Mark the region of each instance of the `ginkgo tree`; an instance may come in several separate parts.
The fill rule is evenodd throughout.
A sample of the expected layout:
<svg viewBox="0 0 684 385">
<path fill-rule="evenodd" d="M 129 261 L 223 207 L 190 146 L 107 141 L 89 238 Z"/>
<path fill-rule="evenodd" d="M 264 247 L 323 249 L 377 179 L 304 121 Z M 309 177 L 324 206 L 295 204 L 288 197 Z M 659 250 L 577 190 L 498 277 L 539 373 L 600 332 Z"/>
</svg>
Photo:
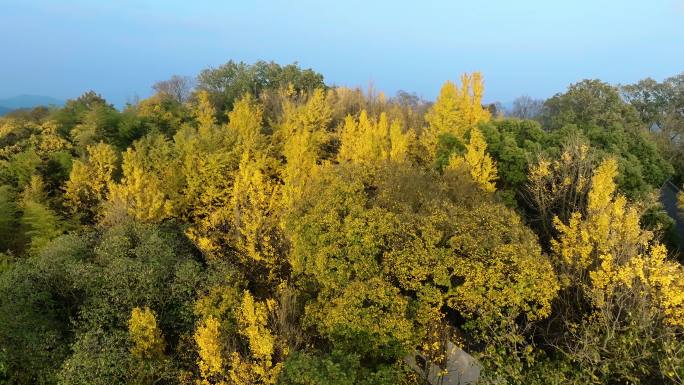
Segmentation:
<svg viewBox="0 0 684 385">
<path fill-rule="evenodd" d="M 283 125 L 278 133 L 280 137 L 284 136 L 282 152 L 286 162 L 283 171 L 283 198 L 285 207 L 291 208 L 301 199 L 304 187 L 309 181 L 322 157 L 320 148 L 330 135 L 328 131 L 332 118 L 332 109 L 322 89 L 316 89 L 304 105 L 298 106 L 288 103 L 284 108 Z"/>
<path fill-rule="evenodd" d="M 447 166 L 448 169 L 457 170 L 463 167 L 481 187 L 484 190 L 488 192 L 494 192 L 496 189 L 495 183 L 498 178 L 497 173 L 496 164 L 487 152 L 487 144 L 479 130 L 474 127 L 470 132 L 470 138 L 466 146 L 466 151 L 462 156 L 455 154 L 452 155 Z"/>
<path fill-rule="evenodd" d="M 566 223 L 556 218 L 555 225 L 558 235 L 551 243 L 555 265 L 564 293 L 559 303 L 567 331 L 574 338 L 562 340 L 562 348 L 580 367 L 579 378 L 613 379 L 617 377 L 627 380 L 653 376 L 664 380 L 681 381 L 681 367 L 684 357 L 676 346 L 684 321 L 684 269 L 678 262 L 668 259 L 665 247 L 653 239 L 651 233 L 640 228 L 638 208 L 616 191 L 617 161 L 609 157 L 595 169 L 590 182 L 585 215 L 575 212 Z"/>
<path fill-rule="evenodd" d="M 198 321 L 196 330 L 193 337 L 197 348 L 199 375 L 198 384 L 222 384 L 245 385 L 257 383 L 266 384 L 275 384 L 282 367 L 282 358 L 288 354 L 287 349 L 283 349 L 282 337 L 274 333 L 273 325 L 270 321 L 278 310 L 279 304 L 277 300 L 270 298 L 264 301 L 258 301 L 247 289 L 240 294 L 236 291 L 217 287 L 218 290 L 201 299 L 196 307 L 196 311 L 202 318 Z M 220 294 L 218 306 L 213 297 Z M 222 307 L 229 303 L 231 308 Z"/>
<path fill-rule="evenodd" d="M 118 170 L 119 164 L 119 156 L 114 148 L 102 142 L 95 145 L 87 147 L 87 158 L 84 160 L 76 160 L 73 164 L 70 176 L 65 188 L 65 197 L 68 201 L 70 206 L 73 211 L 92 218 L 99 213 L 99 206 L 108 198 L 110 186 L 114 183 L 114 179 Z"/>
<path fill-rule="evenodd" d="M 164 135 L 155 132 L 135 142 L 134 146 L 129 148 L 123 153 L 120 180 L 109 183 L 109 192 L 107 201 L 103 206 L 103 223 L 116 223 L 126 217 L 130 217 L 143 222 L 157 223 L 169 218 L 177 216 L 181 208 L 181 200 L 183 176 L 180 172 L 178 153 L 172 142 Z"/>
<path fill-rule="evenodd" d="M 558 286 L 550 261 L 543 256 L 534 236 L 510 210 L 489 200 L 489 195 L 482 193 L 477 183 L 468 174 L 446 173 L 443 177 L 397 164 L 369 177 L 362 164 L 342 163 L 324 167 L 305 194 L 307 200 L 287 223 L 293 248 L 289 258 L 294 276 L 303 286 L 314 289 L 314 300 L 306 308 L 306 317 L 335 349 L 345 352 L 359 352 L 368 361 L 401 358 L 428 338 L 426 330 L 445 308 L 461 315 L 473 330 L 489 330 L 505 325 L 497 332 L 506 334 L 515 328 L 516 318 L 523 315 L 529 319 L 543 319 L 549 315 Z M 384 370 L 380 364 L 375 370 Z"/>
<path fill-rule="evenodd" d="M 399 121 L 395 120 L 390 123 L 386 113 L 381 113 L 377 120 L 369 117 L 366 111 L 362 109 L 357 120 L 350 116 L 346 117 L 340 134 L 341 144 L 338 155 L 338 160 L 371 165 L 383 160 L 398 162 L 406 161 L 409 145 L 413 137 L 411 132 L 403 132 Z"/>
<path fill-rule="evenodd" d="M 462 74 L 460 88 L 452 81 L 445 82 L 441 89 L 438 97 L 431 109 L 426 113 L 425 119 L 428 125 L 421 139 L 430 154 L 435 155 L 440 138 L 445 135 L 450 135 L 459 140 L 463 140 L 468 130 L 474 127 L 479 123 L 490 121 L 491 115 L 482 105 L 482 99 L 484 91 L 483 79 L 479 71 L 472 74 Z"/>
<path fill-rule="evenodd" d="M 684 373 L 684 286 L 682 266 L 650 230 L 657 207 L 655 189 L 672 174 L 672 159 L 636 121 L 613 87 L 588 80 L 551 99 L 538 121 L 494 117 L 483 104 L 484 83 L 481 73 L 464 74 L 457 82 L 445 82 L 433 104 L 405 91 L 392 97 L 373 89 L 326 86 L 318 73 L 261 61 L 254 66 L 235 62 L 201 74 L 197 89 L 173 96 L 162 89 L 150 98 L 130 103 L 121 112 L 92 91 L 59 107 L 10 112 L 0 122 L 0 384 L 33 384 L 358 385 L 425 385 L 427 367 L 454 383 L 453 345 L 464 349 L 479 361 L 481 384 L 683 384 Z M 608 100 L 609 112 L 595 108 Z"/>
</svg>

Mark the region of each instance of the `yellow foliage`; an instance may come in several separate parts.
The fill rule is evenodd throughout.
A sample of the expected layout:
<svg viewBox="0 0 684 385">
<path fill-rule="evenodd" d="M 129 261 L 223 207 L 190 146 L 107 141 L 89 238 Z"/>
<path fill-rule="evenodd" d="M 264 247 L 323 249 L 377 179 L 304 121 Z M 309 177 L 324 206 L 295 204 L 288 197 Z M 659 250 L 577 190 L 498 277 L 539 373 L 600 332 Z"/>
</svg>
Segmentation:
<svg viewBox="0 0 684 385">
<path fill-rule="evenodd" d="M 610 158 L 600 164 L 594 172 L 591 181 L 591 188 L 588 195 L 588 207 L 589 215 L 595 215 L 599 214 L 611 204 L 616 188 L 614 181 L 614 179 L 617 175 L 617 162 L 614 158 Z"/>
<path fill-rule="evenodd" d="M 246 361 L 242 359 L 238 353 L 233 352 L 231 356 L 231 368 L 229 374 L 231 384 L 238 385 L 247 385 L 260 384 L 269 385 L 276 384 L 283 364 L 279 363 L 271 367 L 264 367 L 263 364 Z"/>
<path fill-rule="evenodd" d="M 684 326 L 684 270 L 679 263 L 667 260 L 665 247 L 652 241 L 652 234 L 640 228 L 638 208 L 629 205 L 624 197 L 615 193 L 616 187 L 614 180 L 617 174 L 617 162 L 613 159 L 607 159 L 598 166 L 592 176 L 587 205 L 587 217 L 583 220 L 578 212 L 572 214 L 568 226 L 556 218 L 555 223 L 559 238 L 552 241 L 552 250 L 558 258 L 557 263 L 563 278 L 564 285 L 583 284 L 586 276 L 586 295 L 598 309 L 610 309 L 612 305 L 621 309 L 619 302 L 625 298 L 640 298 L 650 303 L 654 311 L 664 313 L 667 323 L 677 326 Z"/>
<path fill-rule="evenodd" d="M 592 157 L 586 144 L 582 142 L 572 142 L 565 144 L 560 156 L 552 160 L 541 158 L 531 166 L 528 177 L 527 196 L 541 220 L 542 231 L 545 235 L 552 236 L 554 231 L 554 217 L 558 216 L 563 221 L 570 221 L 573 211 L 583 212 L 594 167 Z"/>
<path fill-rule="evenodd" d="M 39 153 L 48 155 L 60 151 L 69 149 L 70 147 L 69 143 L 59 135 L 58 130 L 59 127 L 56 121 L 47 121 L 41 124 L 41 133 L 37 149 Z"/>
<path fill-rule="evenodd" d="M 597 307 L 604 307 L 610 301 L 614 301 L 613 297 L 626 290 L 637 291 L 636 295 L 652 301 L 651 305 L 653 311 L 664 313 L 666 322 L 672 326 L 684 327 L 684 270 L 679 263 L 667 260 L 667 251 L 664 245 L 654 245 L 644 254 L 640 254 L 632 257 L 626 263 L 618 264 L 611 254 L 605 254 L 600 256 L 601 263 L 597 269 L 590 272 L 592 286 L 591 299 Z"/>
<path fill-rule="evenodd" d="M 346 341 L 356 347 L 363 345 L 365 349 L 375 350 L 379 351 L 382 346 L 394 345 L 398 349 L 404 352 L 414 346 L 417 336 L 410 320 L 406 317 L 408 302 L 406 298 L 400 295 L 399 290 L 381 278 L 375 277 L 364 281 L 354 281 L 344 288 L 342 292 L 329 299 L 325 300 L 315 316 L 319 318 L 319 329 L 331 337 Z M 363 341 L 355 341 L 358 336 L 363 336 Z"/>
<path fill-rule="evenodd" d="M 132 310 L 128 323 L 129 336 L 133 344 L 131 352 L 136 358 L 161 358 L 163 354 L 165 343 L 160 329 L 158 328 L 156 319 L 152 311 L 147 307 L 141 309 L 137 307 Z"/>
<path fill-rule="evenodd" d="M 87 158 L 84 160 L 76 160 L 73 164 L 69 179 L 66 184 L 65 191 L 65 197 L 69 205 L 74 211 L 93 210 L 103 201 L 107 199 L 109 188 L 113 181 L 113 177 L 117 167 L 118 159 L 118 155 L 114 148 L 102 142 L 96 145 L 87 147 Z"/>
<path fill-rule="evenodd" d="M 239 385 L 262 384 L 275 384 L 282 367 L 282 363 L 272 364 L 272 360 L 275 347 L 275 338 L 268 326 L 268 315 L 273 306 L 272 301 L 260 302 L 255 301 L 249 291 L 244 291 L 241 302 L 235 310 L 237 322 L 237 327 L 239 334 L 247 339 L 250 352 L 245 357 L 234 351 L 230 355 L 229 369 L 227 374 L 231 384 Z"/>
<path fill-rule="evenodd" d="M 537 164 L 532 166 L 530 170 L 529 177 L 530 180 L 540 180 L 547 177 L 551 174 L 551 162 L 545 159 L 541 159 Z"/>
<path fill-rule="evenodd" d="M 402 132 L 402 124 L 397 120 L 393 120 L 389 129 L 389 140 L 390 144 L 389 149 L 383 152 L 383 158 L 399 163 L 406 162 L 410 146 L 415 140 L 415 134 L 413 130 L 409 129 L 406 133 Z"/>
<path fill-rule="evenodd" d="M 317 159 L 315 137 L 309 130 L 303 129 L 298 129 L 289 136 L 284 144 L 283 153 L 287 162 L 284 169 L 283 203 L 285 207 L 291 208 L 302 198 L 303 190 L 315 171 Z"/>
<path fill-rule="evenodd" d="M 185 185 L 183 191 L 184 208 L 189 211 L 188 216 L 198 221 L 207 220 L 223 207 L 227 205 L 230 198 L 231 179 L 226 176 L 233 172 L 233 162 L 225 153 L 217 152 L 199 152 L 192 154 L 187 154 L 183 162 L 182 168 L 185 179 Z"/>
<path fill-rule="evenodd" d="M 471 75 L 465 74 L 461 75 L 461 88 L 449 80 L 441 87 L 440 94 L 434 104 L 425 116 L 428 126 L 422 139 L 428 150 L 434 153 L 438 137 L 443 134 L 451 134 L 462 140 L 467 131 L 479 123 L 489 121 L 491 117 L 489 112 L 482 107 L 482 98 L 484 90 L 483 81 L 480 72 L 475 72 Z"/>
<path fill-rule="evenodd" d="M 237 316 L 238 322 L 240 329 L 240 333 L 248 339 L 251 355 L 254 359 L 264 361 L 270 363 L 271 357 L 274 351 L 274 338 L 267 326 L 267 305 L 264 303 L 256 302 L 249 291 L 244 291 L 242 301 Z"/>
<path fill-rule="evenodd" d="M 484 202 L 454 211 L 451 221 L 458 221 L 448 242 L 457 256 L 446 260 L 447 271 L 454 269 L 450 277 L 462 277 L 463 282 L 453 286 L 449 294 L 448 303 L 451 307 L 466 315 L 474 315 L 484 323 L 510 316 L 515 317 L 523 313 L 527 319 L 541 319 L 547 317 L 551 310 L 551 302 L 555 299 L 559 289 L 559 285 L 551 261 L 542 254 L 535 235 L 523 225 L 520 217 L 512 211 L 502 206 Z M 436 277 L 439 270 L 431 274 Z"/>
<path fill-rule="evenodd" d="M 174 203 L 181 217 L 192 224 L 187 230 L 187 234 L 203 252 L 212 257 L 222 249 L 220 238 L 225 237 L 225 229 L 230 220 L 229 205 L 231 195 L 233 178 L 239 159 L 238 151 L 235 147 L 238 133 L 216 124 L 215 111 L 208 98 L 208 94 L 200 93 L 194 111 L 199 123 L 198 127 L 184 126 L 174 137 L 174 145 L 181 163 L 179 168 L 183 183 L 180 195 Z"/>
<path fill-rule="evenodd" d="M 194 338 L 198 348 L 199 358 L 198 362 L 201 378 L 197 385 L 222 384 L 248 385 L 253 384 L 275 384 L 283 363 L 272 364 L 275 348 L 275 337 L 269 327 L 269 312 L 275 307 L 272 299 L 264 302 L 255 301 L 249 291 L 244 291 L 240 299 L 235 299 L 235 288 L 215 287 L 209 295 L 198 301 L 195 311 L 199 315 L 203 316 L 204 320 L 195 333 Z M 228 350 L 227 342 L 239 336 L 244 337 L 249 350 L 243 354 Z M 230 335 L 231 330 L 224 329 L 218 317 L 230 317 L 229 311 L 233 312 L 236 335 Z"/>
<path fill-rule="evenodd" d="M 205 380 L 210 377 L 223 373 L 224 360 L 222 356 L 222 350 L 220 324 L 218 320 L 211 316 L 203 321 L 202 325 L 198 327 L 194 335 L 194 340 L 197 345 L 199 358 L 198 365 L 201 375 Z"/>
<path fill-rule="evenodd" d="M 587 209 L 587 230 L 591 236 L 597 252 L 604 254 L 611 253 L 621 262 L 623 257 L 628 257 L 637 253 L 639 249 L 646 246 L 651 237 L 650 233 L 642 231 L 639 224 L 639 214 L 636 207 L 628 206 L 625 196 L 615 195 L 616 187 L 614 179 L 617 175 L 617 163 L 615 159 L 609 158 L 600 164 L 595 171 L 591 179 L 591 187 L 588 194 Z"/>
<path fill-rule="evenodd" d="M 193 110 L 193 114 L 198 124 L 200 134 L 216 125 L 216 111 L 213 105 L 210 100 L 208 92 L 202 90 L 197 93 L 197 102 Z"/>
<path fill-rule="evenodd" d="M 218 285 L 212 286 L 206 294 L 201 296 L 195 301 L 194 308 L 194 314 L 201 319 L 205 319 L 211 317 L 218 319 L 225 319 L 241 301 L 242 291 L 237 283 L 232 285 Z"/>
<path fill-rule="evenodd" d="M 144 222 L 158 222 L 176 215 L 180 200 L 182 175 L 177 164 L 177 154 L 167 139 L 162 135 L 151 135 L 137 142 L 134 148 L 129 148 L 123 155 L 122 171 L 123 175 L 119 183 L 112 183 L 109 187 L 109 198 L 104 211 L 104 222 L 116 222 L 121 216 L 128 216 Z"/>
<path fill-rule="evenodd" d="M 303 129 L 313 132 L 325 130 L 332 120 L 332 109 L 326 98 L 325 91 L 322 89 L 316 89 L 303 107 L 297 112 L 297 119 Z"/>
<path fill-rule="evenodd" d="M 243 97 L 236 101 L 231 112 L 228 113 L 229 122 L 228 129 L 235 133 L 238 139 L 238 143 L 244 151 L 254 150 L 263 145 L 264 138 L 261 132 L 263 116 L 263 107 L 249 94 L 245 94 Z"/>
<path fill-rule="evenodd" d="M 554 225 L 559 234 L 557 238 L 551 241 L 552 248 L 556 255 L 562 259 L 563 265 L 566 269 L 569 268 L 571 272 L 581 271 L 589 267 L 591 261 L 591 255 L 593 247 L 588 229 L 583 224 L 580 213 L 575 212 L 572 215 L 568 225 L 563 224 L 558 218 L 554 218 Z M 572 279 L 572 274 L 566 272 L 561 278 L 565 280 L 564 283 L 569 284 L 568 280 Z"/>
<path fill-rule="evenodd" d="M 21 199 L 22 203 L 30 202 L 45 203 L 47 198 L 47 194 L 45 190 L 45 183 L 40 175 L 35 174 L 30 177 L 28 184 L 25 187 L 21 194 Z"/>
<path fill-rule="evenodd" d="M 528 319 L 533 320 L 543 319 L 549 316 L 551 311 L 551 304 L 559 288 L 551 265 L 540 261 L 527 255 L 522 255 L 515 245 L 501 245 L 487 261 L 472 259 L 460 259 L 456 265 L 455 274 L 465 277 L 465 283 L 456 289 L 453 304 L 457 303 L 459 308 L 470 314 L 483 314 L 492 315 L 511 310 L 524 313 Z M 502 282 L 515 282 L 519 285 L 501 285 Z M 515 271 L 506 268 L 515 263 Z"/>
<path fill-rule="evenodd" d="M 327 135 L 326 130 L 332 119 L 332 110 L 322 89 L 316 89 L 306 103 L 298 109 L 292 108 L 286 111 L 285 124 L 286 136 L 283 147 L 283 154 L 286 159 L 286 164 L 283 172 L 284 176 L 283 200 L 285 207 L 291 208 L 300 199 L 304 187 L 310 180 L 316 166 L 319 155 L 319 147 Z"/>
<path fill-rule="evenodd" d="M 124 164 L 123 166 L 124 176 L 119 184 L 114 184 L 110 185 L 110 195 L 109 204 L 117 208 L 123 208 L 128 215 L 138 220 L 146 222 L 158 222 L 162 220 L 173 216 L 173 205 L 172 201 L 168 199 L 165 193 L 162 189 L 162 184 L 155 176 L 147 172 L 140 166 L 129 162 L 128 151 L 124 156 Z"/>
<path fill-rule="evenodd" d="M 684 327 L 684 269 L 681 264 L 666 259 L 666 248 L 661 245 L 652 248 L 647 260 L 645 262 L 639 278 L 647 282 L 658 290 L 660 306 L 664 311 L 669 323 L 676 326 Z M 648 275 L 644 276 L 645 271 Z"/>
<path fill-rule="evenodd" d="M 167 97 L 166 95 L 158 93 L 148 98 L 140 101 L 135 108 L 138 116 L 147 120 L 151 121 L 163 131 L 170 132 L 181 126 L 183 118 L 175 105 L 176 102 Z"/>
<path fill-rule="evenodd" d="M 402 133 L 401 124 L 397 121 L 393 121 L 390 126 L 386 113 L 382 112 L 377 120 L 370 118 L 365 110 L 362 110 L 357 121 L 348 115 L 345 119 L 341 134 L 341 145 L 338 155 L 338 160 L 370 165 L 382 160 L 405 162 L 411 138 L 411 133 Z"/>
<path fill-rule="evenodd" d="M 182 195 L 176 198 L 171 209 L 182 213 L 192 224 L 185 233 L 210 258 L 234 256 L 242 263 L 251 264 L 256 261 L 274 270 L 279 264 L 281 235 L 279 227 L 280 213 L 283 202 L 280 183 L 265 172 L 273 171 L 268 168 L 277 161 L 255 150 L 242 149 L 250 147 L 239 141 L 237 147 L 233 146 L 229 137 L 222 136 L 215 129 L 209 137 L 217 138 L 217 142 L 204 141 L 205 135 L 200 131 L 195 135 L 190 132 L 177 135 L 176 141 L 183 147 L 180 152 L 183 156 L 181 168 L 183 179 Z M 245 117 L 249 114 L 250 98 L 237 103 L 232 119 L 233 129 L 240 125 L 243 129 L 251 124 Z M 294 162 L 298 151 L 306 151 L 295 144 L 289 147 Z M 260 127 L 258 117 L 250 127 L 256 130 Z M 200 142 L 192 143 L 193 136 L 199 136 Z M 295 173 L 302 171 L 294 167 L 290 170 Z M 240 132 L 233 132 L 240 137 Z M 260 140 L 251 144 L 256 145 Z"/>
<path fill-rule="evenodd" d="M 494 161 L 487 152 L 487 144 L 479 130 L 474 127 L 471 131 L 469 143 L 466 146 L 466 153 L 462 156 L 454 154 L 450 159 L 447 168 L 454 170 L 464 167 L 467 169 L 474 181 L 478 183 L 485 191 L 492 192 L 496 190 L 495 182 L 498 178 L 496 165 Z"/>
<path fill-rule="evenodd" d="M 250 159 L 249 153 L 245 152 L 242 157 L 238 171 L 233 184 L 230 205 L 233 214 L 232 219 L 233 224 L 238 234 L 237 247 L 252 260 L 266 263 L 270 267 L 276 267 L 280 262 L 281 254 L 279 253 L 278 244 L 280 235 L 278 217 L 280 209 L 280 187 L 263 174 L 258 161 Z"/>
</svg>

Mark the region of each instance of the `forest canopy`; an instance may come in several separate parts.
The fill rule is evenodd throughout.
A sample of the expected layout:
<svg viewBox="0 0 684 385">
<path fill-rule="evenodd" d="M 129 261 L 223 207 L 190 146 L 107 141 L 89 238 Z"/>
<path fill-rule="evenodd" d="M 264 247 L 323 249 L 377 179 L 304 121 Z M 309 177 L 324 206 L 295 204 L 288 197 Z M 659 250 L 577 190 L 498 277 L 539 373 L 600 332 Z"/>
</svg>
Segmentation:
<svg viewBox="0 0 684 385">
<path fill-rule="evenodd" d="M 483 103 L 485 79 L 478 71 L 446 82 L 433 102 L 402 91 L 391 98 L 377 91 L 327 85 L 321 73 L 292 64 L 231 62 L 202 71 L 196 78 L 178 76 L 156 83 L 153 96 L 118 109 L 92 90 L 60 107 L 16 111 L 0 118 L 0 384 L 246 384 L 323 385 L 431 384 L 430 367 L 446 377 L 451 344 L 467 351 L 481 365 L 480 384 L 684 384 L 684 272 L 674 220 L 663 210 L 659 191 L 664 182 L 680 184 L 684 175 L 684 75 L 617 86 L 597 80 L 581 80 L 543 102 L 521 97 L 509 113 Z M 423 369 L 410 365 L 407 357 L 421 357 Z"/>
</svg>

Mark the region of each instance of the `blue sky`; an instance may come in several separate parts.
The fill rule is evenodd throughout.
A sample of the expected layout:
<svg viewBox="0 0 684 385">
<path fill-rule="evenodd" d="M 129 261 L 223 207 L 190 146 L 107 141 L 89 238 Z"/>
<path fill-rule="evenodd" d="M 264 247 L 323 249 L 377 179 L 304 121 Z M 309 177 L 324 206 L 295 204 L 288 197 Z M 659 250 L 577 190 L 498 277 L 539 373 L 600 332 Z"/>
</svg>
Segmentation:
<svg viewBox="0 0 684 385">
<path fill-rule="evenodd" d="M 323 73 L 328 83 L 364 87 L 370 82 L 390 95 L 402 88 L 432 100 L 445 79 L 456 79 L 463 71 L 482 70 L 486 84 L 485 100 L 507 102 L 524 93 L 542 99 L 565 89 L 569 84 L 585 78 L 599 78 L 612 83 L 628 83 L 649 76 L 659 80 L 684 71 L 684 0 L 609 0 L 543 1 L 539 0 L 439 1 L 308 1 L 262 0 L 243 1 L 115 0 L 43 1 L 29 0 L 0 0 L 0 34 L 2 41 L 0 60 L 0 98 L 21 94 L 40 94 L 66 99 L 92 88 L 119 106 L 132 98 L 149 96 L 153 82 L 178 74 L 195 76 L 202 68 L 219 65 L 230 59 L 252 62 L 263 58 L 284 64 L 294 61 Z"/>
</svg>

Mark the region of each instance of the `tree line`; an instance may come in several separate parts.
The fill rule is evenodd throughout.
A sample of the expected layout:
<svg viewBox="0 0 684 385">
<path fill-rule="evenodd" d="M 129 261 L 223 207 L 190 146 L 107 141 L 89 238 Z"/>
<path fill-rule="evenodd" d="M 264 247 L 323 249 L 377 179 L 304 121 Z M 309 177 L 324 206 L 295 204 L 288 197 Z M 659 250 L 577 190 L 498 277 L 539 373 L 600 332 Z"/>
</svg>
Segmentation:
<svg viewBox="0 0 684 385">
<path fill-rule="evenodd" d="M 407 365 L 404 357 L 419 353 L 429 365 L 446 368 L 448 342 L 464 347 L 482 366 L 481 384 L 684 384 L 684 275 L 673 220 L 663 211 L 658 192 L 665 180 L 680 183 L 684 174 L 684 74 L 658 82 L 649 78 L 632 85 L 614 86 L 598 80 L 583 80 L 543 102 L 520 97 L 510 115 L 482 102 L 485 82 L 478 71 L 445 83 L 433 103 L 403 91 L 390 98 L 380 92 L 326 85 L 322 74 L 296 65 L 230 62 L 191 78 L 179 76 L 154 84 L 155 95 L 118 110 L 95 92 L 89 91 L 61 107 L 14 111 L 0 121 L 0 384 L 228 384 L 343 385 L 425 384 L 427 379 Z"/>
</svg>

